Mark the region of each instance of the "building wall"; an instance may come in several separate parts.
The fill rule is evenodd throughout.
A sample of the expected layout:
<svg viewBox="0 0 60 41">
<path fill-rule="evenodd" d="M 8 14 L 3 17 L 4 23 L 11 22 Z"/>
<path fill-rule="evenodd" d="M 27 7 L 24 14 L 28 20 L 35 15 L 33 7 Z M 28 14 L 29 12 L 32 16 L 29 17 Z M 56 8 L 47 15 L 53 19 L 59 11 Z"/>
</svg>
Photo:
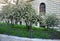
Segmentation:
<svg viewBox="0 0 60 41">
<path fill-rule="evenodd" d="M 35 0 L 31 2 L 32 6 L 33 6 L 37 13 L 38 16 L 39 14 L 39 8 L 41 2 L 42 4 L 42 2 L 46 4 L 46 14 L 55 14 L 59 16 L 60 14 L 60 0 L 55 1 L 57 0 Z"/>
<path fill-rule="evenodd" d="M 35 10 L 36 10 L 37 14 L 38 16 L 39 14 L 39 7 L 41 2 L 42 4 L 42 2 L 46 4 L 46 0 L 42 1 L 44 0 L 35 0 L 31 2 L 32 5 Z"/>
<path fill-rule="evenodd" d="M 37 15 L 39 15 L 39 7 L 42 2 L 45 3 L 46 7 L 46 14 L 54 14 L 58 15 L 59 18 L 60 14 L 60 0 L 33 0 L 35 1 L 31 1 L 32 6 L 36 11 Z M 3 2 L 4 3 L 5 3 L 6 6 L 6 3 L 3 1 L 5 0 L 0 0 L 0 8 L 1 10 L 2 6 L 4 6 Z M 10 0 L 8 1 L 14 4 L 13 0 Z M 15 0 L 15 1 L 16 1 L 17 0 Z"/>
<path fill-rule="evenodd" d="M 55 1 L 57 0 L 51 0 L 46 2 L 49 3 L 47 5 L 47 9 L 46 7 L 47 11 L 47 14 L 56 14 L 59 19 L 60 17 L 60 1 L 59 0 Z"/>
</svg>

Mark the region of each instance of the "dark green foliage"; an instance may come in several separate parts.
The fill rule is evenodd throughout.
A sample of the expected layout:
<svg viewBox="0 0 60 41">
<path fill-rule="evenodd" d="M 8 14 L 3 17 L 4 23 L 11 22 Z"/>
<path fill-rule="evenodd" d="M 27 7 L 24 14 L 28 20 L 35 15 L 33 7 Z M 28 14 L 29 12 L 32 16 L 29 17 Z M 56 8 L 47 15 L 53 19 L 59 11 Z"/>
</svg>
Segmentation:
<svg viewBox="0 0 60 41">
<path fill-rule="evenodd" d="M 26 26 L 23 25 L 11 25 L 12 24 L 0 23 L 0 34 L 7 34 L 7 35 L 19 36 L 19 37 L 30 37 L 30 32 L 26 30 Z M 53 29 L 42 28 L 41 26 L 40 28 L 32 27 L 32 29 L 31 29 L 31 35 L 33 36 L 31 38 L 44 38 L 44 39 L 50 39 L 51 38 L 52 39 L 52 37 L 53 37 L 53 39 L 57 38 L 58 39 L 60 38 L 59 34 L 60 35 L 60 32 L 57 31 Z M 11 26 L 13 26 L 11 27 Z M 54 35 L 52 36 L 52 35 Z M 54 37 L 53 36 L 54 36 Z"/>
<path fill-rule="evenodd" d="M 46 21 L 45 21 L 47 26 L 52 27 L 53 26 L 57 26 L 59 22 L 58 18 L 54 15 L 49 15 L 48 17 L 47 15 Z"/>
<path fill-rule="evenodd" d="M 14 24 L 15 23 L 15 24 L 18 24 L 18 21 L 19 23 L 22 24 L 22 20 L 25 21 L 26 24 L 26 26 L 29 31 L 31 29 L 32 23 L 33 20 L 32 20 L 33 15 L 36 15 L 35 9 L 33 9 L 32 5 L 30 3 L 22 3 L 21 1 L 18 5 L 18 0 L 17 0 L 17 4 L 16 5 L 14 5 L 10 3 L 2 8 L 2 13 L 4 15 L 4 18 L 2 19 L 3 20 L 5 17 L 7 20 L 6 21 L 9 21 L 10 20 L 11 21 L 11 24 Z M 15 22 L 14 22 L 15 19 Z M 24 20 L 23 19 L 24 19 Z M 29 25 L 28 25 L 29 24 Z"/>
</svg>

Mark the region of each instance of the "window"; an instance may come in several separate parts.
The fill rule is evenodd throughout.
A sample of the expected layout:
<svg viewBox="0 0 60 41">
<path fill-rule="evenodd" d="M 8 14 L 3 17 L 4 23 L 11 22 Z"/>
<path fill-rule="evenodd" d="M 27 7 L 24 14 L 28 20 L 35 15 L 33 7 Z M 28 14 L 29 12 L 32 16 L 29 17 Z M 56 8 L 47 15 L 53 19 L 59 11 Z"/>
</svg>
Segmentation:
<svg viewBox="0 0 60 41">
<path fill-rule="evenodd" d="M 45 3 L 41 3 L 39 9 L 41 10 L 39 11 L 41 14 L 45 14 L 46 10 L 46 8 Z"/>
</svg>

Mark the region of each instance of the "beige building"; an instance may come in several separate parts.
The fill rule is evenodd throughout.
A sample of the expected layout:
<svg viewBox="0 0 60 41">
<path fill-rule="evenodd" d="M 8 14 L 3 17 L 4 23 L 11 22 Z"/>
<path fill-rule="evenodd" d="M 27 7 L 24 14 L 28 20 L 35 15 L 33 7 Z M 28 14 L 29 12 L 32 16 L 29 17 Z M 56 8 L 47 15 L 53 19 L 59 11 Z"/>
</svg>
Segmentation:
<svg viewBox="0 0 60 41">
<path fill-rule="evenodd" d="M 53 14 L 60 15 L 60 0 L 18 0 L 21 1 L 25 1 L 30 2 L 36 11 L 38 15 L 43 13 L 44 14 Z M 9 2 L 15 4 L 17 0 L 0 0 L 0 5 L 3 5 L 8 3 Z"/>
<path fill-rule="evenodd" d="M 32 5 L 35 9 L 38 15 L 41 14 L 45 14 L 43 15 L 48 14 L 54 14 L 58 15 L 59 18 L 60 14 L 60 0 L 34 0 L 33 2 L 32 0 Z"/>
</svg>

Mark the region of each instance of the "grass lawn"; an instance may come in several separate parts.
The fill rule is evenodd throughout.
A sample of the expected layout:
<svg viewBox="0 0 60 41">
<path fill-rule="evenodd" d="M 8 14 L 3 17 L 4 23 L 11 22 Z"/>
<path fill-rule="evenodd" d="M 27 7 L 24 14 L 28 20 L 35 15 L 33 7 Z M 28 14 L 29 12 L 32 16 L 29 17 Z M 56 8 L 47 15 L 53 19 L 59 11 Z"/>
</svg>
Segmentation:
<svg viewBox="0 0 60 41">
<path fill-rule="evenodd" d="M 26 30 L 26 26 L 22 25 L 16 25 L 12 26 L 9 24 L 4 23 L 0 23 L 0 34 L 4 34 L 16 36 L 23 37 L 30 37 L 30 32 Z M 31 34 L 32 38 L 37 38 L 50 39 L 60 39 L 60 32 L 57 31 L 52 29 L 49 29 L 41 27 L 40 28 L 32 27 Z"/>
</svg>

